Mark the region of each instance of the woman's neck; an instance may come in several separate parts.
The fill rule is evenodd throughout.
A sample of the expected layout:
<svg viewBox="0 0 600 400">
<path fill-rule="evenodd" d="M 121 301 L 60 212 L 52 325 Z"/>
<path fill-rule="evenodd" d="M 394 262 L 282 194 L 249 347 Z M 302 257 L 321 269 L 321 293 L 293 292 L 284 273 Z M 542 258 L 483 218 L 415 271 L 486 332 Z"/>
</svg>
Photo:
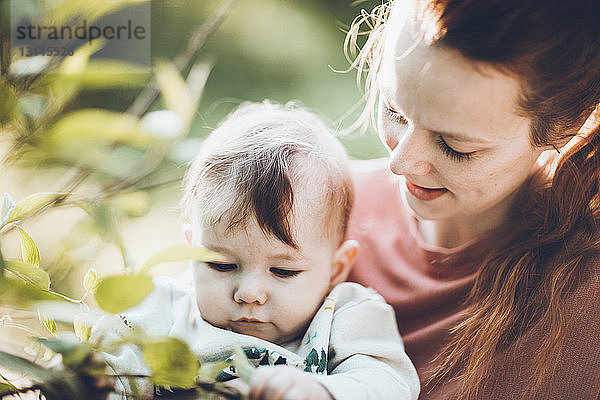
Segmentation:
<svg viewBox="0 0 600 400">
<path fill-rule="evenodd" d="M 430 245 L 445 248 L 454 248 L 463 245 L 480 237 L 498 228 L 503 225 L 508 217 L 510 209 L 515 200 L 515 194 L 513 194 L 503 200 L 491 209 L 482 213 L 467 215 L 461 215 L 446 219 L 438 220 L 423 220 L 417 219 L 417 226 L 420 234 L 424 242 Z"/>
</svg>

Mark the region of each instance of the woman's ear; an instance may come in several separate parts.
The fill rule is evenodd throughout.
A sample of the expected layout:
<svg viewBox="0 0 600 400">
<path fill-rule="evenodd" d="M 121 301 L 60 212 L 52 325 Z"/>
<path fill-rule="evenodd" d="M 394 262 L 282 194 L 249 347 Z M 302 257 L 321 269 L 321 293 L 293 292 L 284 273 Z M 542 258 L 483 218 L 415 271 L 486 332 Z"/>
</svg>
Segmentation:
<svg viewBox="0 0 600 400">
<path fill-rule="evenodd" d="M 357 240 L 347 240 L 341 244 L 334 254 L 331 267 L 332 269 L 330 279 L 330 289 L 331 289 L 338 284 L 344 282 L 347 278 L 350 272 L 357 254 L 359 246 Z"/>
</svg>

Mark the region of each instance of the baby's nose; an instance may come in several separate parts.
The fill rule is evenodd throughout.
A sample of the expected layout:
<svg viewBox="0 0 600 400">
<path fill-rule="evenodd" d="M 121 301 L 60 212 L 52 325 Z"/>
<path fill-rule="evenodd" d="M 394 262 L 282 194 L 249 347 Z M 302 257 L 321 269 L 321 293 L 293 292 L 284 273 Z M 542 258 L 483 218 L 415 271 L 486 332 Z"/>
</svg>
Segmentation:
<svg viewBox="0 0 600 400">
<path fill-rule="evenodd" d="M 237 303 L 255 304 L 262 305 L 266 303 L 268 296 L 263 284 L 262 284 L 259 279 L 249 277 L 241 279 L 234 293 L 234 301 Z"/>
</svg>

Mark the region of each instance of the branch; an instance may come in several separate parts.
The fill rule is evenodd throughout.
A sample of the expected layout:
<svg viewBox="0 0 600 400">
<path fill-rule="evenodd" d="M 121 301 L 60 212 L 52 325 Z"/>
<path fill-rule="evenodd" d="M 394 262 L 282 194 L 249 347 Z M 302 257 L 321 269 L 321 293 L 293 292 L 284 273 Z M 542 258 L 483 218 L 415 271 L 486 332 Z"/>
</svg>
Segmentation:
<svg viewBox="0 0 600 400">
<path fill-rule="evenodd" d="M 229 0 L 220 4 L 221 5 L 209 20 L 198 28 L 191 36 L 184 51 L 175 58 L 174 63 L 177 69 L 181 72 L 189 66 L 192 60 L 197 53 L 206 43 L 211 36 L 223 22 L 238 0 Z M 137 98 L 127 112 L 138 117 L 148 110 L 157 98 L 159 94 L 159 90 L 155 82 L 144 89 L 142 93 Z"/>
<path fill-rule="evenodd" d="M 177 68 L 180 72 L 187 68 L 192 60 L 196 55 L 204 46 L 209 39 L 223 22 L 238 0 L 230 0 L 223 2 L 208 21 L 195 30 L 188 41 L 184 50 L 175 58 L 174 63 Z M 158 98 L 159 92 L 156 81 L 143 89 L 143 90 L 126 112 L 139 118 L 147 111 Z M 72 192 L 93 172 L 87 168 L 75 167 L 79 171 L 65 187 L 66 191 Z M 118 185 L 119 188 L 124 185 Z"/>
<path fill-rule="evenodd" d="M 20 388 L 9 389 L 1 393 L 0 394 L 0 399 L 3 399 L 10 396 L 18 395 L 32 391 L 38 391 L 41 393 L 43 388 L 39 385 L 33 385 L 28 387 Z"/>
</svg>

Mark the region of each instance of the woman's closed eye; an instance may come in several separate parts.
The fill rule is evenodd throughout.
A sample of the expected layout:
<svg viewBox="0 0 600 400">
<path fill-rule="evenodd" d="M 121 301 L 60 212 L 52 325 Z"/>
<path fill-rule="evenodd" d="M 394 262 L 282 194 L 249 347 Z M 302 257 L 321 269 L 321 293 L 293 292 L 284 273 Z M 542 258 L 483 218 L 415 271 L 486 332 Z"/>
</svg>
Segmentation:
<svg viewBox="0 0 600 400">
<path fill-rule="evenodd" d="M 282 278 L 291 278 L 299 275 L 302 271 L 300 270 L 293 270 L 284 268 L 276 267 L 272 267 L 268 270 L 276 276 Z"/>
<path fill-rule="evenodd" d="M 458 162 L 463 161 L 470 160 L 473 154 L 473 152 L 466 153 L 457 151 L 448 145 L 442 136 L 438 135 L 436 141 L 438 145 L 447 157 L 453 160 Z M 399 124 L 404 125 L 408 125 L 409 123 L 407 119 L 401 114 L 396 111 L 389 106 L 383 103 L 383 109 L 385 114 L 387 118 Z"/>
<path fill-rule="evenodd" d="M 229 272 L 234 270 L 238 268 L 236 264 L 228 263 L 207 262 L 206 262 L 206 265 L 210 268 L 220 272 Z"/>
<path fill-rule="evenodd" d="M 455 150 L 449 146 L 441 135 L 439 135 L 436 141 L 446 156 L 453 160 L 458 162 L 463 161 L 470 160 L 473 154 L 472 152 L 468 153 L 459 152 Z"/>
</svg>

